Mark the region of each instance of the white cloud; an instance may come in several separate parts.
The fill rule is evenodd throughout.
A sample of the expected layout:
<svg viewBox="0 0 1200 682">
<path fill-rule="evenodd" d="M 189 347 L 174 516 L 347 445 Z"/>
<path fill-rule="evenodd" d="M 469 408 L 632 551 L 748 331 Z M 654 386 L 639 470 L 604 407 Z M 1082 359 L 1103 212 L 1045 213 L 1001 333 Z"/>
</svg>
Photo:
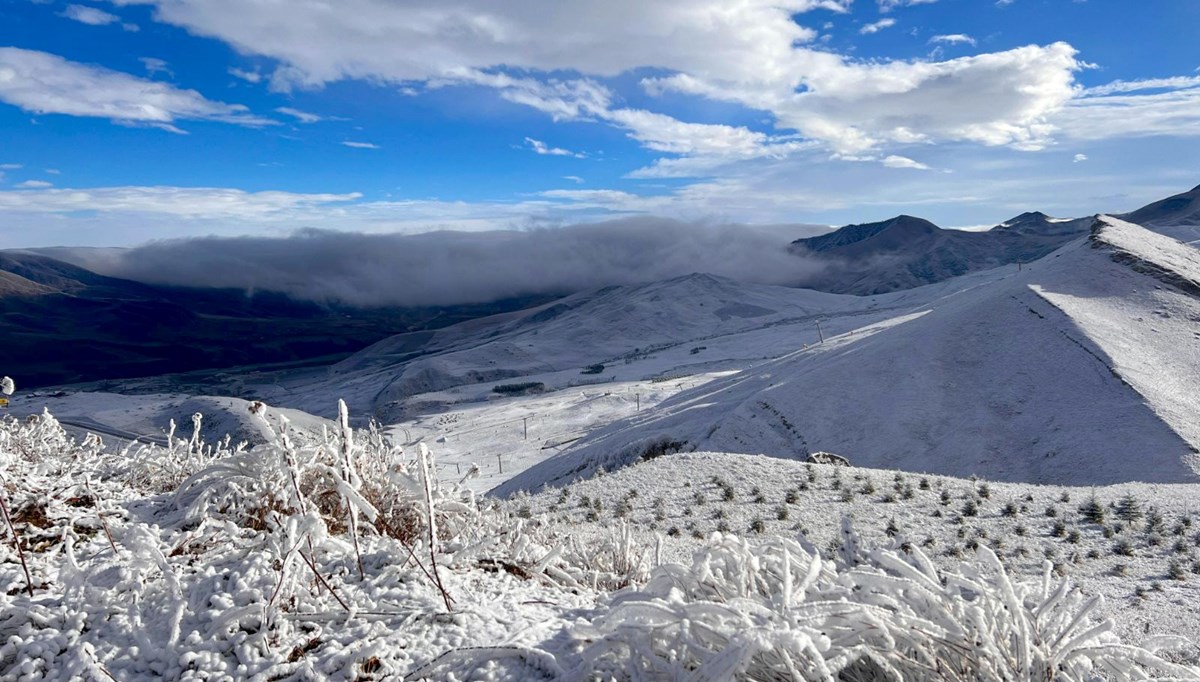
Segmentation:
<svg viewBox="0 0 1200 682">
<path fill-rule="evenodd" d="M 53 187 L 52 183 L 46 181 L 34 180 L 27 180 L 14 186 L 20 189 L 43 189 Z"/>
<path fill-rule="evenodd" d="M 893 26 L 896 24 L 896 20 L 892 18 L 885 18 L 872 23 L 865 24 L 861 27 L 859 32 L 862 34 L 873 34 L 885 29 Z"/>
<path fill-rule="evenodd" d="M 563 176 L 563 179 L 571 181 L 577 184 L 582 184 L 585 180 L 581 177 L 573 175 Z"/>
<path fill-rule="evenodd" d="M 1074 154 L 1073 161 L 1074 163 L 1078 163 L 1082 162 L 1087 161 L 1089 157 L 1085 154 L 1081 153 Z"/>
<path fill-rule="evenodd" d="M 0 48 L 0 100 L 34 113 L 107 118 L 117 123 L 155 126 L 175 132 L 182 132 L 173 125 L 177 120 L 209 120 L 252 126 L 268 125 L 275 122 L 249 114 L 247 107 L 208 100 L 194 90 L 186 90 L 103 68 L 69 61 L 53 54 L 10 47 Z"/>
<path fill-rule="evenodd" d="M 1081 93 L 1085 97 L 1090 97 L 1150 90 L 1174 90 L 1200 87 L 1200 76 L 1179 76 L 1177 77 L 1149 79 L 1130 81 L 1117 80 L 1107 84 L 1086 89 Z"/>
<path fill-rule="evenodd" d="M 230 75 L 253 84 L 261 83 L 264 79 L 264 76 L 257 70 L 251 71 L 240 69 L 235 67 L 231 67 L 227 71 Z"/>
<path fill-rule="evenodd" d="M 22 164 L 9 163 L 0 164 L 0 170 L 17 170 L 23 168 Z"/>
<path fill-rule="evenodd" d="M 226 188 L 139 187 L 135 186 L 85 189 L 48 189 L 49 183 L 30 181 L 17 186 L 38 191 L 0 192 L 0 211 L 30 214 L 68 214 L 81 211 L 127 215 L 153 215 L 162 218 L 251 221 L 291 217 L 299 210 L 354 201 L 361 198 L 361 194 L 302 194 L 276 191 L 250 192 Z"/>
<path fill-rule="evenodd" d="M 818 9 L 845 12 L 851 0 L 747 0 L 732 12 L 725 0 L 615 0 L 572 3 L 569 8 L 554 0 L 502 3 L 485 0 L 464 0 L 451 4 L 429 0 L 400 3 L 383 0 L 347 0 L 334 9 L 323 3 L 280 3 L 269 0 L 117 0 L 118 4 L 148 4 L 157 7 L 157 19 L 226 41 L 242 52 L 273 57 L 283 63 L 273 76 L 278 86 L 311 87 L 342 79 L 374 79 L 399 83 L 453 76 L 467 69 L 486 69 L 499 66 L 542 71 L 575 70 L 598 76 L 612 76 L 646 65 L 724 77 L 753 72 L 770 73 L 788 68 L 794 43 L 811 41 L 815 34 L 792 20 L 793 15 Z"/>
<path fill-rule="evenodd" d="M 97 8 L 75 4 L 69 4 L 60 15 L 73 20 L 82 23 L 95 26 L 106 25 L 117 22 L 121 19 L 115 15 Z"/>
<path fill-rule="evenodd" d="M 924 170 L 932 170 L 930 166 L 906 157 L 897 155 L 889 155 L 882 160 L 883 165 L 890 168 L 898 168 Z"/>
<path fill-rule="evenodd" d="M 325 120 L 322 116 L 299 110 L 289 107 L 279 107 L 274 110 L 278 113 L 296 118 L 301 123 L 313 123 Z"/>
<path fill-rule="evenodd" d="M 585 158 L 586 154 L 556 147 L 550 147 L 543 142 L 532 138 L 526 137 L 524 140 L 527 146 L 539 155 L 564 156 L 568 156 L 576 158 Z"/>
<path fill-rule="evenodd" d="M 937 2 L 937 0 L 877 0 L 878 9 L 882 12 L 889 12 L 899 7 L 905 7 L 923 4 L 931 4 Z"/>
<path fill-rule="evenodd" d="M 358 141 L 344 141 L 340 144 L 347 147 L 359 149 L 380 149 L 380 146 L 374 143 Z"/>
<path fill-rule="evenodd" d="M 53 175 L 60 175 L 61 173 L 62 172 L 58 169 L 49 168 L 45 169 L 45 173 Z"/>
<path fill-rule="evenodd" d="M 253 83 L 269 79 L 274 89 L 311 88 L 354 78 L 416 94 L 430 88 L 472 85 L 494 89 L 501 98 L 540 110 L 556 121 L 597 121 L 624 129 L 644 146 L 665 156 L 632 176 L 701 175 L 749 159 L 776 159 L 816 144 L 843 156 L 887 156 L 892 146 L 919 143 L 964 142 L 1034 151 L 1054 143 L 1055 135 L 1093 136 L 1112 134 L 1111 119 L 1119 108 L 1135 119 L 1145 106 L 1152 122 L 1133 126 L 1143 132 L 1188 129 L 1187 103 L 1173 91 L 1122 102 L 1110 100 L 1075 107 L 1077 98 L 1096 99 L 1078 89 L 1074 74 L 1085 66 L 1068 43 L 1028 46 L 948 60 L 864 61 L 813 47 L 818 33 L 803 24 L 821 25 L 828 17 L 804 15 L 815 10 L 846 12 L 851 0 L 746 0 L 733 12 L 725 0 L 577 0 L 567 9 L 557 0 L 500 3 L 484 0 L 438 1 L 343 0 L 334 11 L 328 3 L 280 3 L 275 0 L 113 0 L 119 5 L 154 5 L 156 19 L 225 41 L 241 54 L 275 63 L 268 73 L 231 71 Z M 741 105 L 766 116 L 771 133 L 759 133 L 742 127 L 688 123 L 654 110 L 653 103 L 623 109 L 602 79 L 647 67 L 665 75 L 642 82 L 648 93 L 676 92 Z M 972 46 L 975 40 L 963 33 L 935 36 L 936 45 Z M 877 0 L 882 11 L 922 4 L 930 0 Z"/>
<path fill-rule="evenodd" d="M 1143 94 L 1121 94 L 1079 97 L 1071 102 L 1052 119 L 1065 136 L 1079 140 L 1092 140 L 1157 136 L 1200 136 L 1200 88 L 1188 88 Z"/>
<path fill-rule="evenodd" d="M 945 34 L 943 35 L 935 35 L 929 39 L 929 43 L 952 44 L 967 44 L 972 46 L 976 45 L 976 40 L 970 36 L 965 34 Z"/>
<path fill-rule="evenodd" d="M 821 141 L 840 154 L 858 155 L 890 142 L 903 142 L 915 138 L 925 141 L 970 141 L 992 146 L 1008 145 L 1029 150 L 1047 145 L 1053 130 L 1047 119 L 1074 96 L 1073 73 L 1080 67 L 1072 47 L 1062 42 L 1043 47 L 1033 46 L 940 62 L 849 63 L 835 55 L 820 52 L 809 55 L 801 90 L 764 90 L 707 82 L 684 75 L 654 80 L 655 87 L 737 102 L 776 114 L 776 127 L 796 130 L 809 139 Z"/>
<path fill-rule="evenodd" d="M 174 74 L 165 60 L 159 58 L 149 57 L 142 57 L 138 59 L 143 65 L 148 74 L 152 76 L 158 73 L 164 73 L 172 78 Z"/>
</svg>

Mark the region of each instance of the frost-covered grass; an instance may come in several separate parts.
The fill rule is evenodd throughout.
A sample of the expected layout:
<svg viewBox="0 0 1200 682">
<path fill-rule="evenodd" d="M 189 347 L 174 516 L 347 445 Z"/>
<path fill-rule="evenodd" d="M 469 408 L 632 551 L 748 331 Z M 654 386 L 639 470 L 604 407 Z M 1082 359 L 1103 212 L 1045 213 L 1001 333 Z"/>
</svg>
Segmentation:
<svg viewBox="0 0 1200 682">
<path fill-rule="evenodd" d="M 1016 576 L 1037 577 L 1048 559 L 1057 574 L 1077 581 L 1089 592 L 1103 595 L 1122 635 L 1136 641 L 1153 634 L 1176 633 L 1200 642 L 1200 510 L 1200 485 L 1126 484 L 1098 487 L 1046 486 L 990 482 L 905 472 L 802 463 L 769 457 L 706 453 L 683 453 L 662 457 L 532 496 L 516 495 L 505 505 L 574 529 L 584 538 L 622 521 L 632 526 L 647 542 L 657 534 L 664 537 L 663 555 L 669 560 L 683 561 L 715 530 L 761 538 L 802 534 L 827 553 L 840 547 L 839 520 L 849 515 L 869 545 L 917 546 L 941 567 L 949 568 L 974 555 L 978 546 L 990 547 Z M 1094 499 L 1103 512 L 1099 522 L 1089 520 L 1087 510 Z"/>
<path fill-rule="evenodd" d="M 643 503 L 660 526 L 682 512 L 659 483 L 621 502 L 596 490 L 616 474 L 530 499 L 480 504 L 466 488 L 438 484 L 428 452 L 404 453 L 376 431 L 340 426 L 312 434 L 264 412 L 259 416 L 274 438 L 251 448 L 174 436 L 168 448 L 148 446 L 118 454 L 107 453 L 96 438 L 73 442 L 48 414 L 32 421 L 0 420 L 0 486 L 7 512 L 0 575 L 0 679 L 395 679 L 653 679 L 695 675 L 697 679 L 1065 679 L 1129 679 L 1151 674 L 1196 679 L 1197 671 L 1171 664 L 1154 652 L 1163 647 L 1185 652 L 1180 642 L 1160 638 L 1122 646 L 1097 600 L 1059 580 L 1052 562 L 1034 574 L 1012 573 L 983 545 L 965 562 L 935 562 L 917 546 L 860 540 L 850 527 L 839 533 L 837 551 L 799 539 L 774 516 L 757 531 L 737 527 L 672 550 L 682 561 L 663 560 L 670 545 L 644 539 Z M 774 485 L 759 485 L 763 503 L 733 475 L 724 485 L 745 508 L 773 503 Z M 588 509 L 549 512 L 550 505 L 578 503 L 582 490 L 589 496 Z M 994 485 L 982 509 L 1002 504 Z M 844 485 L 866 488 L 847 474 Z"/>
</svg>

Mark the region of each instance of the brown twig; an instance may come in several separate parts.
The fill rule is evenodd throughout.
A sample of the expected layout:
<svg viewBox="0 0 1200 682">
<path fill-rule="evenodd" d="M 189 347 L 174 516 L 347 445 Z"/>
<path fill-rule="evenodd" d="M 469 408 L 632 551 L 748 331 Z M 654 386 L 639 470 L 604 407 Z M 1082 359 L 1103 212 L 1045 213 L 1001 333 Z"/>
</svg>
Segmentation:
<svg viewBox="0 0 1200 682">
<path fill-rule="evenodd" d="M 93 493 L 90 487 L 90 481 L 85 479 L 85 488 L 88 492 L 89 496 L 93 498 L 93 503 L 96 509 L 97 516 L 101 523 L 102 527 L 115 556 L 119 557 L 119 553 L 116 545 L 104 515 L 100 510 L 98 497 Z"/>
<path fill-rule="evenodd" d="M 298 552 L 299 556 L 306 562 L 316 577 L 317 581 L 327 589 L 343 609 L 350 613 L 350 609 L 347 605 L 338 595 L 324 578 L 318 570 L 311 558 L 306 555 L 302 552 Z"/>
<path fill-rule="evenodd" d="M 12 520 L 3 494 L 0 494 L 0 512 L 2 512 L 6 523 L 13 537 L 13 544 L 16 550 L 27 580 L 27 587 L 30 598 L 34 598 L 34 593 L 32 580 L 20 539 L 16 528 Z"/>
</svg>

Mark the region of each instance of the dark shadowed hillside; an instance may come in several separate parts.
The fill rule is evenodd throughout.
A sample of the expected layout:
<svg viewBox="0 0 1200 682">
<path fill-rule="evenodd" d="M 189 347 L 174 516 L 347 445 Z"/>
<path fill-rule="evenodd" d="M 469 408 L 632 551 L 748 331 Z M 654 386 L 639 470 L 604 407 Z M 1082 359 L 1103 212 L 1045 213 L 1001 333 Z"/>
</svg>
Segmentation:
<svg viewBox="0 0 1200 682">
<path fill-rule="evenodd" d="M 0 251 L 0 367 L 27 387 L 152 375 L 254 364 L 294 363 L 320 358 L 328 362 L 396 333 L 439 327 L 492 313 L 524 307 L 538 301 L 523 299 L 474 306 L 360 309 L 323 306 L 268 292 L 249 295 L 233 290 L 158 287 L 105 276 L 46 256 Z"/>
</svg>

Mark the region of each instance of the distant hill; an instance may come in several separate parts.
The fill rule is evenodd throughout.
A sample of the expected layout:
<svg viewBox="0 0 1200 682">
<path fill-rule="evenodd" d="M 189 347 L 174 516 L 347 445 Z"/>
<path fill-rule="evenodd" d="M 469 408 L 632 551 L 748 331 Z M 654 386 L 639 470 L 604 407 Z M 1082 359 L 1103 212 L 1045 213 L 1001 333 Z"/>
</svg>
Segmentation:
<svg viewBox="0 0 1200 682">
<path fill-rule="evenodd" d="M 1093 230 L 1019 272 L 962 280 L 953 294 L 933 297 L 852 330 L 670 398 L 653 409 L 594 432 L 502 486 L 500 493 L 561 483 L 603 467 L 611 471 L 671 442 L 673 449 L 744 453 L 803 459 L 812 452 L 829 451 L 848 457 L 854 465 L 1014 481 L 1085 485 L 1129 481 L 1194 482 L 1200 479 L 1200 376 L 1196 372 L 1196 319 L 1200 319 L 1200 251 L 1133 224 L 1106 217 L 1094 221 Z"/>
<path fill-rule="evenodd" d="M 323 306 L 268 292 L 248 296 L 241 291 L 154 286 L 101 275 L 48 256 L 18 251 L 0 251 L 0 371 L 15 377 L 25 387 L 136 377 L 246 365 L 303 362 L 319 358 L 328 363 L 395 333 L 442 326 L 507 309 L 523 308 L 539 300 L 525 299 L 478 306 L 410 309 L 359 309 Z"/>
<path fill-rule="evenodd" d="M 1002 265 L 1035 260 L 1086 232 L 1091 219 L 1064 220 L 1051 218 L 1041 213 L 1025 213 L 987 231 L 977 232 L 943 229 L 924 219 L 903 215 L 881 222 L 846 226 L 827 234 L 798 240 L 792 243 L 794 253 L 822 261 L 827 266 L 802 285 L 822 291 L 862 295 L 870 295 L 911 288 Z"/>
<path fill-rule="evenodd" d="M 1126 221 L 1146 226 L 1171 225 L 1191 225 L 1200 224 L 1200 185 L 1190 190 L 1150 204 L 1120 217 Z"/>
<path fill-rule="evenodd" d="M 1200 239 L 1200 185 L 1189 191 L 1154 202 L 1120 217 L 1127 221 L 1144 226 L 1161 233 L 1185 241 L 1192 241 Z"/>
</svg>

